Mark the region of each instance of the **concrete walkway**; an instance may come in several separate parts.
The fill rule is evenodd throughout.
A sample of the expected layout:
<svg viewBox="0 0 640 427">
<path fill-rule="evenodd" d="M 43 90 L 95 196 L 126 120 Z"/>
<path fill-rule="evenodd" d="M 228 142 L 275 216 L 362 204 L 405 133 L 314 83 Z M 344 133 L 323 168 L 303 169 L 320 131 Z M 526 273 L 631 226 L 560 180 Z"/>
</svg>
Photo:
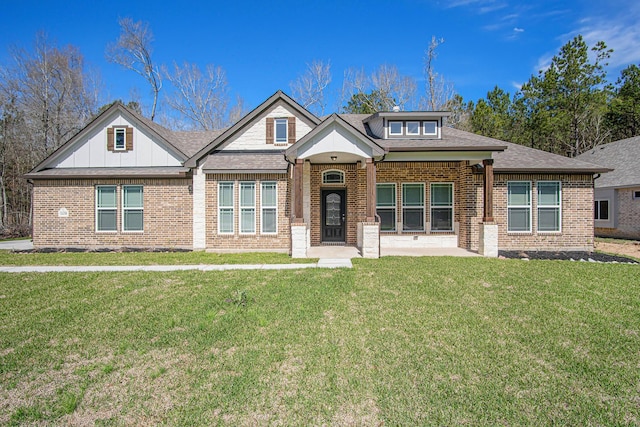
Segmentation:
<svg viewBox="0 0 640 427">
<path fill-rule="evenodd" d="M 170 265 L 120 266 L 0 266 L 0 272 L 16 273 L 35 272 L 99 272 L 162 271 L 187 271 L 191 270 L 206 271 L 249 270 L 284 270 L 314 268 L 353 268 L 351 258 L 361 258 L 361 254 L 357 248 L 349 246 L 320 246 L 309 248 L 307 256 L 311 258 L 319 258 L 318 263 L 284 264 L 230 264 Z M 383 249 L 381 255 L 386 256 L 456 256 L 461 257 L 480 256 L 476 253 L 458 248 L 421 248 L 419 249 Z M 14 240 L 12 241 L 0 242 L 0 250 L 28 250 L 33 248 L 32 242 L 28 240 Z"/>
<path fill-rule="evenodd" d="M 16 251 L 29 250 L 33 249 L 33 242 L 29 239 L 22 239 L 18 240 L 14 240 L 0 241 L 0 250 L 9 250 Z"/>
<path fill-rule="evenodd" d="M 210 265 L 201 264 L 199 265 L 157 265 L 135 266 L 0 266 L 0 272 L 17 273 L 37 272 L 41 273 L 52 272 L 120 272 L 143 271 L 165 272 L 172 271 L 187 271 L 191 270 L 208 271 L 245 270 L 284 270 L 314 268 L 352 268 L 352 262 L 348 259 L 321 259 L 316 263 L 294 264 L 232 264 Z"/>
</svg>

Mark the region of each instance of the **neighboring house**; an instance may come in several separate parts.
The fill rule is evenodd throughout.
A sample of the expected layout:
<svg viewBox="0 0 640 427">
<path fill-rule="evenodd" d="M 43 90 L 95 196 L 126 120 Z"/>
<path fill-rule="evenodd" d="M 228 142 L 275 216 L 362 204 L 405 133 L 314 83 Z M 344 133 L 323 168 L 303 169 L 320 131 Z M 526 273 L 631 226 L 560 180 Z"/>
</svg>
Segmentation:
<svg viewBox="0 0 640 427">
<path fill-rule="evenodd" d="M 613 171 L 599 177 L 595 181 L 594 219 L 596 236 L 640 239 L 640 170 L 637 165 L 640 160 L 640 136 L 638 136 L 599 146 L 577 157 L 578 159 L 612 169 Z"/>
<path fill-rule="evenodd" d="M 609 170 L 592 164 L 446 127 L 447 112 L 380 112 L 372 115 L 336 114 L 321 119 L 313 115 L 280 90 L 230 128 L 214 132 L 172 132 L 116 103 L 26 175 L 33 183 L 33 240 L 35 247 L 167 247 L 222 251 L 243 250 L 287 251 L 295 257 L 304 257 L 311 245 L 356 245 L 365 257 L 378 257 L 382 248 L 458 247 L 480 252 L 486 256 L 497 256 L 498 249 L 549 250 L 593 250 L 593 196 L 594 174 Z"/>
</svg>

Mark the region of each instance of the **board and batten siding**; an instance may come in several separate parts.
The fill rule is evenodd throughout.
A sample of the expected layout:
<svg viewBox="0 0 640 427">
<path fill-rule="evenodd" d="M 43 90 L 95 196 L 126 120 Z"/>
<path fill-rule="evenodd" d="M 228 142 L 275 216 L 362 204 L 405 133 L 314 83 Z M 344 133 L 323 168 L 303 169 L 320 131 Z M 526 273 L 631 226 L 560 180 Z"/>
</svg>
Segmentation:
<svg viewBox="0 0 640 427">
<path fill-rule="evenodd" d="M 152 167 L 181 166 L 181 161 L 165 148 L 155 141 L 144 131 L 119 114 L 106 121 L 105 127 L 98 127 L 88 134 L 83 141 L 77 144 L 60 158 L 55 165 L 50 165 L 55 168 L 124 167 Z M 133 149 L 129 151 L 108 151 L 107 146 L 107 129 L 113 127 L 133 127 Z"/>
<path fill-rule="evenodd" d="M 311 127 L 302 119 L 283 105 L 278 105 L 257 121 L 232 138 L 230 142 L 223 150 L 263 150 L 267 149 L 282 150 L 284 145 L 266 143 L 266 118 L 275 118 L 296 117 L 295 126 L 296 124 L 296 140 L 298 140 L 311 131 Z"/>
</svg>

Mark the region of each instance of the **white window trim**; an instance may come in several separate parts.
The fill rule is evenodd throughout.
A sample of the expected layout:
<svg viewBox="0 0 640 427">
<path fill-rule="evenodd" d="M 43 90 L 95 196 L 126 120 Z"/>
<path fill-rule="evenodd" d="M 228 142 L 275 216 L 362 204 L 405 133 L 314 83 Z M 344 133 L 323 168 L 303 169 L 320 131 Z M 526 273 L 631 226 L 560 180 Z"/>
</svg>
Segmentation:
<svg viewBox="0 0 640 427">
<path fill-rule="evenodd" d="M 640 200 L 640 190 L 633 190 L 632 193 L 632 198 L 636 200 Z"/>
<path fill-rule="evenodd" d="M 132 234 L 139 233 L 144 233 L 144 189 L 143 185 L 135 185 L 122 185 L 121 188 L 121 198 L 120 196 L 121 202 L 121 229 L 122 233 L 134 233 Z M 125 207 L 125 187 L 141 187 L 143 196 L 143 207 Z M 138 210 L 142 211 L 143 219 L 143 226 L 142 230 L 125 230 L 125 211 L 129 210 Z"/>
<path fill-rule="evenodd" d="M 244 235 L 256 235 L 257 233 L 256 221 L 257 221 L 256 197 L 257 189 L 256 181 L 240 181 L 238 187 L 238 204 L 239 208 L 238 225 L 239 234 Z M 242 190 L 243 184 L 253 184 L 253 190 L 254 194 L 253 199 L 253 206 L 242 206 Z M 253 231 L 250 232 L 242 231 L 242 213 L 247 210 L 253 210 Z"/>
<path fill-rule="evenodd" d="M 113 141 L 114 145 L 114 151 L 126 151 L 127 143 L 127 128 L 125 127 L 114 127 Z M 119 132 L 123 132 L 123 139 L 124 145 L 120 148 L 118 147 L 117 142 L 117 136 Z"/>
<path fill-rule="evenodd" d="M 398 227 L 398 214 L 397 191 L 397 183 L 390 183 L 380 182 L 376 184 L 376 192 L 378 185 L 389 185 L 393 186 L 394 190 L 394 202 L 393 206 L 379 206 L 377 198 L 376 199 L 376 211 L 379 209 L 393 210 L 395 213 L 395 219 L 392 230 L 380 230 L 381 233 L 397 233 Z"/>
<path fill-rule="evenodd" d="M 406 135 L 410 135 L 415 136 L 413 135 L 419 136 L 421 133 L 421 128 L 422 126 L 420 121 L 406 121 L 405 126 L 406 131 Z M 409 132 L 409 125 L 410 123 L 414 123 L 417 124 L 417 132 L 413 133 Z"/>
<path fill-rule="evenodd" d="M 287 145 L 288 143 L 288 118 L 275 118 L 274 121 L 274 145 Z M 283 141 L 279 140 L 278 139 L 278 132 L 277 134 L 278 123 L 281 123 L 284 122 L 285 134 L 284 139 Z"/>
<path fill-rule="evenodd" d="M 430 191 L 429 204 L 430 208 L 429 209 L 431 222 L 430 223 L 430 232 L 435 233 L 449 233 L 455 231 L 455 186 L 453 182 L 431 182 L 429 187 Z M 433 193 L 432 189 L 434 184 L 439 185 L 445 184 L 450 185 L 451 189 L 451 207 L 450 205 L 452 219 L 451 224 L 451 230 L 435 230 L 432 228 L 433 220 L 432 210 L 434 207 L 432 203 L 431 197 Z M 437 208 L 449 208 L 449 206 L 434 206 Z"/>
<path fill-rule="evenodd" d="M 336 169 L 329 169 L 331 170 L 326 170 L 322 172 L 322 185 L 325 186 L 344 186 L 345 184 L 345 175 L 344 171 Z M 341 182 L 326 182 L 325 179 L 325 175 L 331 173 L 337 173 L 341 175 Z"/>
<path fill-rule="evenodd" d="M 389 136 L 400 136 L 404 135 L 404 122 L 402 121 L 395 120 L 393 121 L 389 121 L 388 124 L 388 132 Z M 391 124 L 394 123 L 400 123 L 401 127 L 401 129 L 400 133 L 396 133 L 392 132 L 391 128 Z"/>
<path fill-rule="evenodd" d="M 117 234 L 118 230 L 118 213 L 117 198 L 117 194 L 118 190 L 116 185 L 96 185 L 95 190 L 95 233 Z M 98 210 L 115 210 L 116 214 L 116 228 L 113 230 L 99 230 L 98 227 L 99 222 L 98 221 Z M 98 201 L 99 199 L 98 194 L 99 188 L 107 188 L 112 187 L 116 189 L 116 203 L 115 207 L 105 208 L 104 207 L 100 208 L 98 205 Z"/>
<path fill-rule="evenodd" d="M 218 184 L 218 218 L 217 216 L 218 234 L 221 235 L 233 235 L 235 231 L 235 183 L 232 181 L 219 181 Z M 232 193 L 232 197 L 231 206 L 221 206 L 221 188 L 223 184 L 231 184 Z M 232 231 L 226 232 L 221 230 L 221 213 L 224 208 L 226 210 L 231 209 L 232 227 Z"/>
<path fill-rule="evenodd" d="M 538 181 L 536 190 L 536 199 L 537 205 L 536 209 L 537 217 L 536 229 L 538 234 L 561 234 L 562 232 L 563 215 L 562 212 L 562 181 Z M 539 229 L 540 223 L 540 208 L 558 208 L 559 214 L 559 219 L 558 230 L 548 231 Z M 558 205 L 544 205 L 540 204 L 539 199 L 539 187 L 540 183 L 557 183 L 559 192 L 558 199 Z"/>
<path fill-rule="evenodd" d="M 261 213 L 260 220 L 261 228 L 260 233 L 267 235 L 277 235 L 278 231 L 278 181 L 262 181 L 260 184 L 260 209 Z M 276 228 L 274 232 L 264 232 L 264 213 L 265 209 L 275 209 L 275 216 L 276 220 L 275 222 Z M 264 206 L 262 202 L 263 201 L 262 196 L 264 189 L 265 184 L 273 184 L 275 188 L 275 206 Z"/>
<path fill-rule="evenodd" d="M 426 192 L 426 187 L 424 182 L 402 182 L 401 185 L 402 192 L 401 196 L 402 230 L 403 233 L 418 233 L 426 231 L 426 210 L 425 205 L 426 199 L 425 190 Z M 423 212 L 423 224 L 422 229 L 418 230 L 404 230 L 404 209 L 407 208 L 418 208 L 418 206 L 416 205 L 405 206 L 404 193 L 404 187 L 405 183 L 410 185 L 415 184 L 422 186 L 423 202 L 421 207 Z"/>
<path fill-rule="evenodd" d="M 532 213 L 533 209 L 532 202 L 532 181 L 508 181 L 507 184 L 507 234 L 532 234 Z M 509 205 L 509 194 L 508 189 L 509 183 L 528 183 L 529 187 L 529 205 Z M 529 230 L 514 230 L 516 231 L 509 230 L 509 208 L 529 208 Z"/>
<path fill-rule="evenodd" d="M 422 129 L 423 135 L 428 136 L 438 136 L 439 134 L 439 128 L 440 128 L 438 120 L 426 120 L 422 122 Z M 428 123 L 434 123 L 435 125 L 435 132 L 433 133 L 428 133 L 426 129 L 426 124 Z"/>
<path fill-rule="evenodd" d="M 609 199 L 603 198 L 601 199 L 595 199 L 594 202 L 594 221 L 601 222 L 607 222 L 611 221 L 611 200 Z M 600 203 L 604 201 L 608 202 L 607 203 L 607 219 L 596 218 L 595 213 L 597 212 L 599 217 L 600 209 Z M 595 206 L 596 202 L 598 204 L 598 208 L 596 211 Z"/>
</svg>

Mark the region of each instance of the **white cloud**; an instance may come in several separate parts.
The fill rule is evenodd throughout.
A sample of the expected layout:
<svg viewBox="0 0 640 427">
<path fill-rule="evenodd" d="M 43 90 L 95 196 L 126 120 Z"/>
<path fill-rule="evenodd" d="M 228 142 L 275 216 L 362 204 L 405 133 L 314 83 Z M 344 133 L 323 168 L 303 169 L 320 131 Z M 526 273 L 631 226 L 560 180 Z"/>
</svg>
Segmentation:
<svg viewBox="0 0 640 427">
<path fill-rule="evenodd" d="M 523 28 L 516 27 L 512 30 L 516 33 L 521 33 L 525 31 Z"/>
<path fill-rule="evenodd" d="M 512 87 L 513 87 L 518 91 L 519 91 L 523 88 L 522 87 L 523 84 L 518 82 L 512 81 L 514 82 L 511 82 Z"/>
<path fill-rule="evenodd" d="M 604 41 L 608 47 L 614 50 L 608 62 L 611 69 L 621 68 L 633 63 L 640 63 L 640 28 L 637 24 L 640 20 L 640 8 L 633 2 L 624 7 L 607 9 L 607 11 L 618 10 L 624 10 L 624 13 L 617 15 L 613 13 L 596 13 L 592 16 L 582 17 L 576 21 L 577 25 L 574 30 L 559 37 L 560 44 L 554 53 L 547 53 L 539 58 L 533 73 L 547 69 L 553 56 L 559 51 L 560 47 L 577 35 L 582 35 L 587 45 L 592 48 L 598 41 Z M 611 74 L 610 78 L 616 79 Z"/>
</svg>

